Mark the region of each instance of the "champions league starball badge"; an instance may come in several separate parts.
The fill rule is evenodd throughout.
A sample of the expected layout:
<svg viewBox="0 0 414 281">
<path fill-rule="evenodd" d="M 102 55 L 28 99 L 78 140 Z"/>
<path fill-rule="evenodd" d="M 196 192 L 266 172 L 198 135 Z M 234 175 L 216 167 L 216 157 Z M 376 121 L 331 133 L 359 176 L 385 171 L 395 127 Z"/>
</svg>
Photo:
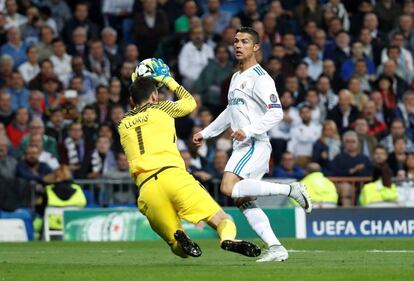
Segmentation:
<svg viewBox="0 0 414 281">
<path fill-rule="evenodd" d="M 270 97 L 270 101 L 274 103 L 276 103 L 278 100 L 276 95 L 275 94 L 271 94 Z"/>
</svg>

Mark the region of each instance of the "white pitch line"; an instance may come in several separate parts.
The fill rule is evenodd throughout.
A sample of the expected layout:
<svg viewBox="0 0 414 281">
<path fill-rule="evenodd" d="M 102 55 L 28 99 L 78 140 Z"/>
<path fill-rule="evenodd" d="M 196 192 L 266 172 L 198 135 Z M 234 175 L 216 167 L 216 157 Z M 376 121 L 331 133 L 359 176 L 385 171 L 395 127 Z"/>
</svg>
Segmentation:
<svg viewBox="0 0 414 281">
<path fill-rule="evenodd" d="M 375 250 L 367 250 L 364 252 L 373 253 L 414 253 L 414 250 L 379 250 L 373 249 Z M 316 253 L 331 252 L 335 252 L 337 251 L 327 250 L 304 250 L 288 249 L 288 252 L 293 253 Z"/>
</svg>

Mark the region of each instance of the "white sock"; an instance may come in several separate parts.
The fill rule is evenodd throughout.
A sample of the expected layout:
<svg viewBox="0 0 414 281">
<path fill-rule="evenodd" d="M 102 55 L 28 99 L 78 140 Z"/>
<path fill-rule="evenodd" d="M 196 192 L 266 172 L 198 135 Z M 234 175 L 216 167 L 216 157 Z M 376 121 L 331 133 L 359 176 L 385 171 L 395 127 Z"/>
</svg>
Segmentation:
<svg viewBox="0 0 414 281">
<path fill-rule="evenodd" d="M 242 211 L 248 222 L 252 228 L 261 239 L 266 243 L 269 248 L 275 245 L 281 245 L 280 241 L 278 240 L 271 227 L 270 222 L 268 218 L 262 209 L 258 207 L 254 201 L 249 201 L 238 208 Z"/>
<path fill-rule="evenodd" d="M 236 183 L 234 186 L 231 197 L 235 198 L 263 196 L 280 195 L 284 195 L 288 196 L 290 192 L 290 185 L 286 184 L 274 183 L 258 180 L 252 179 L 245 179 Z"/>
</svg>

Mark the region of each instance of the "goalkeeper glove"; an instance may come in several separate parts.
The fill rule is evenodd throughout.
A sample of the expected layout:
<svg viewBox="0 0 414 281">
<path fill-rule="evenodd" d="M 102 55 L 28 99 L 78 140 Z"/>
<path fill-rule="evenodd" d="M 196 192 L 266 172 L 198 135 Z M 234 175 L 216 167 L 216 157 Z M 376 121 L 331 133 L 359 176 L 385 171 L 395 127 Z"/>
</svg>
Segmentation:
<svg viewBox="0 0 414 281">
<path fill-rule="evenodd" d="M 170 71 L 168 66 L 164 63 L 162 59 L 154 59 L 151 66 L 155 73 L 151 76 L 154 80 L 161 83 L 169 89 L 174 92 L 180 85 L 177 83 L 173 77 L 171 77 Z"/>
</svg>

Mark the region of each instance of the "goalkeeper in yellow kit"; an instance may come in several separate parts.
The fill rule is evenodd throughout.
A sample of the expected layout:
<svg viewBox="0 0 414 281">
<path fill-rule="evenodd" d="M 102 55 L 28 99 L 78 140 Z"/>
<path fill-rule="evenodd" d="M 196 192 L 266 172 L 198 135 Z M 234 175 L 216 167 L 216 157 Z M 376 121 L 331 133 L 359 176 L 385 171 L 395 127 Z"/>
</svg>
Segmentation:
<svg viewBox="0 0 414 281">
<path fill-rule="evenodd" d="M 149 66 L 153 71 L 151 78 L 145 77 L 136 77 L 135 72 L 132 76 L 133 81 L 130 87 L 130 100 L 132 108 L 120 122 L 118 128 L 120 135 L 121 143 L 129 161 L 130 171 L 139 189 L 138 208 L 148 219 L 152 228 L 167 242 L 174 254 L 184 258 L 190 256 L 197 257 L 201 255 L 201 248 L 187 236 L 183 230 L 180 219 L 184 219 L 195 224 L 201 221 L 205 221 L 216 230 L 221 240 L 220 244 L 222 249 L 235 252 L 252 257 L 260 255 L 260 248 L 251 242 L 235 240 L 236 232 L 236 226 L 198 181 L 186 171 L 184 163 L 177 148 L 174 119 L 187 115 L 195 109 L 196 103 L 192 96 L 170 76 L 169 68 L 160 60 L 152 59 Z M 158 102 L 158 92 L 154 82 L 161 83 L 175 93 L 179 99 L 175 102 L 167 101 Z"/>
</svg>

